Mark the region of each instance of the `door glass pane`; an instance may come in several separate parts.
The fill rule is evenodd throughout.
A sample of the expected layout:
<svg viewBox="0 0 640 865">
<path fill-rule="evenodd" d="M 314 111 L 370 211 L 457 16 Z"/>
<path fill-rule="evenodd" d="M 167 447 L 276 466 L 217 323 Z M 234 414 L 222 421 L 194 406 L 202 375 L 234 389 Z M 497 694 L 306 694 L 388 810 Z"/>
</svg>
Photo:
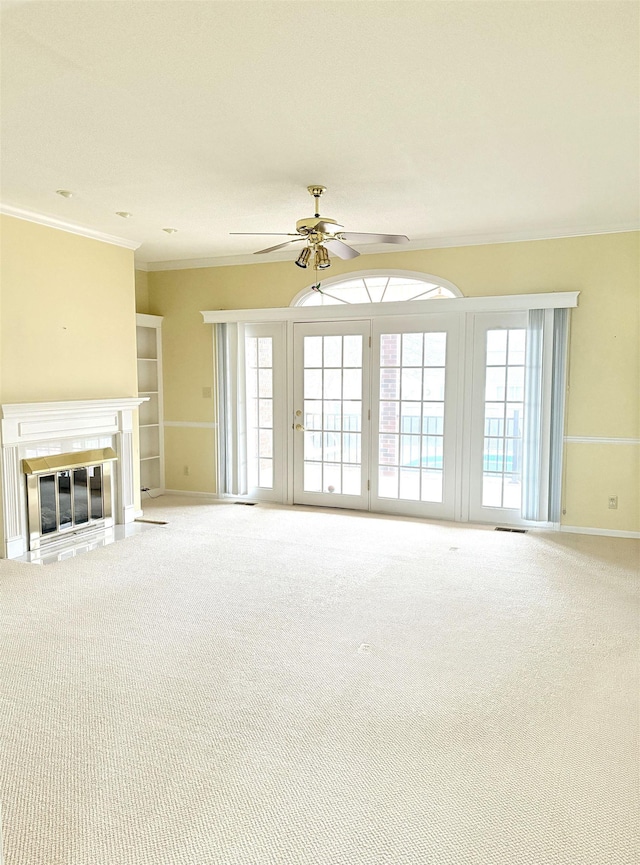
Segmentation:
<svg viewBox="0 0 640 865">
<path fill-rule="evenodd" d="M 338 369 L 324 369 L 323 396 L 325 400 L 340 400 L 342 396 L 342 370 Z"/>
<path fill-rule="evenodd" d="M 348 495 L 360 495 L 361 487 L 361 469 L 360 465 L 343 465 L 342 472 L 342 478 L 343 484 L 342 493 Z"/>
<path fill-rule="evenodd" d="M 423 434 L 443 436 L 444 431 L 444 406 L 443 402 L 430 402 L 423 402 L 422 430 Z"/>
<path fill-rule="evenodd" d="M 323 393 L 322 371 L 314 369 L 304 369 L 304 399 L 322 399 Z"/>
<path fill-rule="evenodd" d="M 379 439 L 379 453 L 378 460 L 381 465 L 398 465 L 398 459 L 399 437 L 396 435 L 380 434 Z"/>
<path fill-rule="evenodd" d="M 378 496 L 413 501 L 443 502 L 445 373 L 447 332 L 423 332 L 399 334 L 381 334 L 380 339 L 380 404 L 378 458 Z"/>
<path fill-rule="evenodd" d="M 309 336 L 304 339 L 304 368 L 318 367 L 322 367 L 322 337 L 317 337 Z"/>
<path fill-rule="evenodd" d="M 390 466 L 379 466 L 378 489 L 378 494 L 380 497 L 398 499 L 398 468 Z"/>
<path fill-rule="evenodd" d="M 325 492 L 340 494 L 342 492 L 341 475 L 341 464 L 325 463 L 323 467 L 323 484 Z"/>
<path fill-rule="evenodd" d="M 401 377 L 402 397 L 406 400 L 420 400 L 422 387 L 422 370 L 414 368 L 406 368 L 402 370 Z"/>
<path fill-rule="evenodd" d="M 344 360 L 343 362 L 345 367 L 362 367 L 362 339 L 360 336 L 348 335 L 344 337 Z"/>
<path fill-rule="evenodd" d="M 507 330 L 491 330 L 487 332 L 487 366 L 504 366 L 506 363 L 507 335 Z"/>
<path fill-rule="evenodd" d="M 422 478 L 421 500 L 427 502 L 441 502 L 443 493 L 442 485 L 443 481 L 443 475 L 442 471 L 422 471 Z"/>
<path fill-rule="evenodd" d="M 421 473 L 419 469 L 414 469 L 400 468 L 400 486 L 399 499 L 418 501 L 420 498 L 420 475 Z"/>
<path fill-rule="evenodd" d="M 323 338 L 324 344 L 324 367 L 342 367 L 342 336 L 327 336 Z"/>
<path fill-rule="evenodd" d="M 271 337 L 258 337 L 258 364 L 259 368 L 271 368 L 273 365 L 272 359 L 273 341 Z"/>
<path fill-rule="evenodd" d="M 380 400 L 397 400 L 400 396 L 400 368 L 384 368 L 380 370 Z"/>
<path fill-rule="evenodd" d="M 259 469 L 258 486 L 262 488 L 273 488 L 273 459 L 259 459 Z"/>
<path fill-rule="evenodd" d="M 245 369 L 247 400 L 246 405 L 247 440 L 247 479 L 249 488 L 273 489 L 273 337 L 249 337 L 245 338 Z"/>
<path fill-rule="evenodd" d="M 380 402 L 380 429 L 381 433 L 386 432 L 399 432 L 400 416 L 400 406 L 398 401 L 392 402 Z"/>
<path fill-rule="evenodd" d="M 343 403 L 342 429 L 346 431 L 352 431 L 357 432 L 361 431 L 362 415 L 362 402 L 346 400 Z"/>
<path fill-rule="evenodd" d="M 325 400 L 323 403 L 323 424 L 322 428 L 326 430 L 340 430 L 342 425 L 342 404 L 340 400 Z"/>
<path fill-rule="evenodd" d="M 524 364 L 526 333 L 525 328 L 491 330 L 487 331 L 486 352 L 486 377 L 485 394 L 482 505 L 486 507 L 521 509 L 522 431 L 524 390 Z"/>
<path fill-rule="evenodd" d="M 322 400 L 304 400 L 304 425 L 307 430 L 322 430 L 322 417 L 323 405 Z"/>
<path fill-rule="evenodd" d="M 304 415 L 303 458 L 304 468 L 303 477 L 304 491 L 348 495 L 361 495 L 361 461 L 363 336 L 358 334 L 324 336 L 304 336 L 303 341 L 304 385 Z"/>
<path fill-rule="evenodd" d="M 351 368 L 343 370 L 343 398 L 349 400 L 357 400 L 362 398 L 362 370 L 357 368 Z"/>
<path fill-rule="evenodd" d="M 402 363 L 403 367 L 422 367 L 423 341 L 423 333 L 406 333 L 402 335 Z"/>
<path fill-rule="evenodd" d="M 304 490 L 312 492 L 322 492 L 322 466 L 321 462 L 309 462 L 305 461 L 304 466 Z"/>
<path fill-rule="evenodd" d="M 438 332 L 432 332 L 424 334 L 424 363 L 425 367 L 444 367 L 446 360 L 446 333 Z"/>
</svg>

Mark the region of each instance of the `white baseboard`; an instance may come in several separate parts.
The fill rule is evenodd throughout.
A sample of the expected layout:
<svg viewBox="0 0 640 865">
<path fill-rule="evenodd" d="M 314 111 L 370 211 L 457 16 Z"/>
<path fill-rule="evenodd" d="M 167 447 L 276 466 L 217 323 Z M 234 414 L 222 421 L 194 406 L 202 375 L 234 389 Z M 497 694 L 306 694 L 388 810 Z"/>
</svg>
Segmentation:
<svg viewBox="0 0 640 865">
<path fill-rule="evenodd" d="M 220 500 L 220 496 L 215 493 L 193 491 L 189 491 L 173 489 L 165 489 L 163 494 L 171 495 L 193 497 L 211 499 Z"/>
<path fill-rule="evenodd" d="M 640 538 L 640 532 L 636 531 L 613 530 L 600 528 L 584 527 L 561 525 L 559 531 L 564 532 L 614 537 L 627 538 Z"/>
</svg>

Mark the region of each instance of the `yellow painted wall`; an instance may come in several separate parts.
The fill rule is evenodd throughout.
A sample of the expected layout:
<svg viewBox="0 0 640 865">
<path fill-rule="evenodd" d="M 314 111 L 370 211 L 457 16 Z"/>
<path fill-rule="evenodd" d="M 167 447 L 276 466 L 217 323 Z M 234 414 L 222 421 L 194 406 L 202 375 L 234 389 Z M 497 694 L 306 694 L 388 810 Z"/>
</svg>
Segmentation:
<svg viewBox="0 0 640 865">
<path fill-rule="evenodd" d="M 565 504 L 566 514 L 562 522 L 569 526 L 595 527 L 604 529 L 631 532 L 640 531 L 640 447 L 636 444 L 615 444 L 571 442 L 566 444 L 565 465 Z M 618 509 L 608 509 L 609 495 L 618 495 Z"/>
<path fill-rule="evenodd" d="M 437 275 L 456 284 L 465 296 L 478 296 L 580 290 L 579 307 L 572 312 L 569 386 L 566 435 L 572 436 L 640 438 L 639 390 L 640 233 L 633 232 L 551 240 L 365 255 L 346 262 L 333 259 L 330 276 L 366 270 L 402 269 Z M 294 296 L 313 281 L 313 274 L 295 267 L 291 261 L 148 273 L 149 312 L 165 316 L 163 331 L 166 420 L 186 422 L 214 422 L 212 400 L 203 397 L 203 388 L 212 387 L 212 326 L 203 325 L 200 310 L 288 306 Z M 637 444 L 626 451 L 619 445 L 567 445 L 563 521 L 568 526 L 609 528 L 624 531 L 639 531 Z M 167 477 L 177 479 L 184 465 L 200 464 L 199 472 L 181 476 L 180 489 L 215 491 L 215 466 L 209 458 L 201 461 L 202 448 L 214 447 L 213 430 L 207 430 L 198 438 L 197 449 L 188 436 L 173 436 L 166 449 Z M 619 495 L 618 511 L 608 510 L 607 497 Z"/>
<path fill-rule="evenodd" d="M 148 277 L 147 271 L 135 270 L 135 294 L 136 312 L 147 314 L 149 313 L 149 300 Z"/>
<path fill-rule="evenodd" d="M 215 487 L 215 442 L 213 431 L 208 428 L 176 427 L 165 427 L 164 437 L 165 453 L 171 454 L 171 459 L 166 460 L 165 484 L 167 489 L 210 493 Z M 186 476 L 185 471 L 190 472 Z"/>
<path fill-rule="evenodd" d="M 2 265 L 1 277 L 2 317 L 0 395 L 3 403 L 56 400 L 130 397 L 136 395 L 134 262 L 132 250 L 3 215 L 1 226 Z"/>
</svg>

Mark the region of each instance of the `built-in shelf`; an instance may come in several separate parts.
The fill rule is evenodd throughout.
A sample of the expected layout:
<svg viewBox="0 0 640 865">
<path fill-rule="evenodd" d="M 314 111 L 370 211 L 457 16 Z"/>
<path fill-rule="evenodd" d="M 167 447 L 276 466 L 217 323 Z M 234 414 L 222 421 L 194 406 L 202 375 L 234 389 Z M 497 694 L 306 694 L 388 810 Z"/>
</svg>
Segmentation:
<svg viewBox="0 0 640 865">
<path fill-rule="evenodd" d="M 164 489 L 164 452 L 163 429 L 162 368 L 162 352 L 161 333 L 162 317 L 138 313 L 136 317 L 137 350 L 138 396 L 146 398 L 139 408 L 139 435 L 140 487 L 154 495 L 162 493 Z"/>
</svg>

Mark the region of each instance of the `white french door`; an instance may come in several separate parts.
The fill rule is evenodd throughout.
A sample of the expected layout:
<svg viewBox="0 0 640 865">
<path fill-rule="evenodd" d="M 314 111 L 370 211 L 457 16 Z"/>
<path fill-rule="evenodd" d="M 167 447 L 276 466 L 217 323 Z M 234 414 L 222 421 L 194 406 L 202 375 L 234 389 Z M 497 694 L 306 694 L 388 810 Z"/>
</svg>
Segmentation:
<svg viewBox="0 0 640 865">
<path fill-rule="evenodd" d="M 294 324 L 293 473 L 294 502 L 400 513 L 436 518 L 454 518 L 459 465 L 460 436 L 457 422 L 461 379 L 459 317 L 447 315 L 387 318 L 369 321 Z"/>
<path fill-rule="evenodd" d="M 455 515 L 460 443 L 458 424 L 461 374 L 460 353 L 460 317 L 447 315 L 381 318 L 374 322 L 373 390 L 372 411 L 373 421 L 371 505 L 373 510 L 437 518 L 454 519 Z"/>
<path fill-rule="evenodd" d="M 245 402 L 244 423 L 237 425 L 237 436 L 246 438 L 246 448 L 240 448 L 246 456 L 246 492 L 249 497 L 258 500 L 283 501 L 286 472 L 286 442 L 284 416 L 286 401 L 286 388 L 284 346 L 284 327 L 279 323 L 245 324 L 244 331 L 244 365 L 244 394 Z"/>
<path fill-rule="evenodd" d="M 471 391 L 467 399 L 471 410 L 468 482 L 468 518 L 473 521 L 508 524 L 512 525 L 521 522 L 523 478 L 523 446 L 525 415 L 525 372 L 527 321 L 526 314 L 518 313 L 475 315 L 474 320 L 471 365 Z"/>
<path fill-rule="evenodd" d="M 369 507 L 370 321 L 294 323 L 293 442 L 293 499 L 295 503 L 362 509 Z"/>
</svg>

